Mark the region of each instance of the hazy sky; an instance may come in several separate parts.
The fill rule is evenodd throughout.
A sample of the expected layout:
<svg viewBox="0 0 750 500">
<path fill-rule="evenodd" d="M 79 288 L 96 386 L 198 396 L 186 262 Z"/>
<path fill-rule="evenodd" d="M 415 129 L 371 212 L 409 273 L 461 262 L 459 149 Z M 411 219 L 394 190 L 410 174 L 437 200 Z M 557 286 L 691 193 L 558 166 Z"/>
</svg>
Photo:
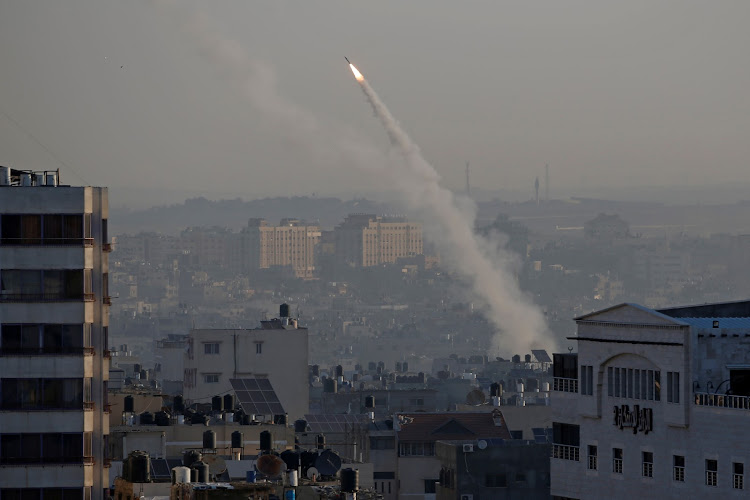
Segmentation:
<svg viewBox="0 0 750 500">
<path fill-rule="evenodd" d="M 57 168 L 59 163 L 10 120 L 16 121 L 72 169 L 61 168 L 64 183 L 106 185 L 122 193 L 135 188 L 153 188 L 146 203 L 159 204 L 159 190 L 183 191 L 210 197 L 363 193 L 388 188 L 378 175 L 353 168 L 344 156 L 320 153 L 335 148 L 338 131 L 346 131 L 385 151 L 389 145 L 343 59 L 346 55 L 356 64 L 435 166 L 450 189 L 463 189 L 465 161 L 470 161 L 475 187 L 529 191 L 549 162 L 553 187 L 662 184 L 675 185 L 750 183 L 750 66 L 748 61 L 750 2 L 739 1 L 466 1 L 423 0 L 399 1 L 182 1 L 189 11 L 202 15 L 203 35 L 237 43 L 237 51 L 267 70 L 263 80 L 289 109 L 308 110 L 325 133 L 306 139 L 293 118 L 274 116 L 273 109 L 239 89 L 231 69 L 206 56 L 199 40 L 180 28 L 185 19 L 146 0 L 0 0 L 0 165 L 32 169 Z"/>
</svg>

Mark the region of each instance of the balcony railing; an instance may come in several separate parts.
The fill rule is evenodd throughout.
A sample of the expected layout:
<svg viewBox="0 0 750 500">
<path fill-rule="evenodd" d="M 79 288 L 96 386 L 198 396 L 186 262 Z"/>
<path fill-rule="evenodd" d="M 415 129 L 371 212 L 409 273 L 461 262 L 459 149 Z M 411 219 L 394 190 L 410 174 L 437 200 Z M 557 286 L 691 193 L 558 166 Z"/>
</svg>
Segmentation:
<svg viewBox="0 0 750 500">
<path fill-rule="evenodd" d="M 32 357 L 39 356 L 91 356 L 95 354 L 95 349 L 92 347 L 66 347 L 44 348 L 26 348 L 0 347 L 0 356 Z"/>
<path fill-rule="evenodd" d="M 0 296 L 0 302 L 74 302 L 78 301 L 91 302 L 95 301 L 95 294 L 91 293 L 70 294 L 50 293 L 2 293 Z"/>
<path fill-rule="evenodd" d="M 553 444 L 552 449 L 552 458 L 566 460 L 574 461 L 578 462 L 580 457 L 580 448 L 576 446 L 557 444 Z"/>
<path fill-rule="evenodd" d="M 96 462 L 93 456 L 65 456 L 61 457 L 4 457 L 0 458 L 0 465 L 7 466 L 19 466 L 42 465 L 92 465 Z"/>
<path fill-rule="evenodd" d="M 104 296 L 102 300 L 104 305 L 111 305 L 112 303 L 112 298 L 109 296 Z"/>
<path fill-rule="evenodd" d="M 103 252 L 107 252 L 108 253 L 113 251 L 113 247 L 112 243 L 104 243 L 102 246 L 102 248 Z"/>
<path fill-rule="evenodd" d="M 742 396 L 718 394 L 700 393 L 694 393 L 694 399 L 696 406 L 720 407 L 725 408 L 745 410 L 750 410 L 750 397 Z"/>
<path fill-rule="evenodd" d="M 553 377 L 553 391 L 565 392 L 578 393 L 578 379 L 571 378 Z"/>
<path fill-rule="evenodd" d="M 111 404 L 104 404 L 103 407 L 103 412 L 107 414 L 111 414 L 113 405 Z"/>
<path fill-rule="evenodd" d="M 112 357 L 112 351 L 108 349 L 107 349 L 103 351 L 103 357 L 107 359 L 111 359 Z"/>
<path fill-rule="evenodd" d="M 86 411 L 91 411 L 95 409 L 95 403 L 92 401 L 87 401 L 83 402 L 83 410 Z"/>
<path fill-rule="evenodd" d="M 94 238 L 40 238 L 33 237 L 29 238 L 0 238 L 0 246 L 53 246 L 94 247 Z"/>
</svg>

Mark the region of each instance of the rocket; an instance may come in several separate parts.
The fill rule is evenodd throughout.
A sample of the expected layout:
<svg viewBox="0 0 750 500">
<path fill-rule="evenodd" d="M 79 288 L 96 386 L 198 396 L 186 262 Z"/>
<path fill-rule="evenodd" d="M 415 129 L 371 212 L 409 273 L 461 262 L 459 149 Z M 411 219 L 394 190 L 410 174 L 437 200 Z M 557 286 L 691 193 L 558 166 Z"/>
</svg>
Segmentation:
<svg viewBox="0 0 750 500">
<path fill-rule="evenodd" d="M 345 55 L 345 61 L 346 59 L 347 63 L 351 64 L 351 63 Z"/>
</svg>

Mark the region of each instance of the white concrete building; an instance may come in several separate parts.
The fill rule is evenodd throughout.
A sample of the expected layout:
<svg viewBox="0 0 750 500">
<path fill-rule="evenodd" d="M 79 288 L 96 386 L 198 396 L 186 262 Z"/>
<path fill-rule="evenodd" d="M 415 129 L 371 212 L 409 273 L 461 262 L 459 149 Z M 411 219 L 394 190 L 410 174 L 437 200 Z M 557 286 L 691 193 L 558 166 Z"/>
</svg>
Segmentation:
<svg viewBox="0 0 750 500">
<path fill-rule="evenodd" d="M 553 393 L 552 397 L 554 442 L 551 463 L 551 493 L 556 499 L 641 498 L 746 498 L 745 467 L 750 464 L 750 435 L 746 432 L 750 417 L 750 301 L 653 310 L 634 304 L 623 304 L 576 318 L 578 353 L 555 354 Z"/>
<path fill-rule="evenodd" d="M 308 329 L 297 325 L 297 319 L 289 318 L 287 309 L 285 316 L 267 321 L 261 321 L 261 327 L 254 329 L 196 329 L 189 331 L 188 346 L 184 361 L 184 396 L 187 404 L 200 403 L 210 403 L 213 396 L 225 394 L 232 391 L 230 380 L 246 378 L 268 378 L 290 420 L 302 418 L 309 408 L 308 371 Z M 274 415 L 265 415 L 267 419 Z"/>
<path fill-rule="evenodd" d="M 56 172 L 33 173 L 0 167 L 0 495 L 2 499 L 104 499 L 109 482 L 106 453 L 109 424 L 106 418 L 109 365 L 107 343 L 109 305 L 108 286 L 108 253 L 110 245 L 107 239 L 108 198 L 106 188 L 58 186 Z"/>
</svg>

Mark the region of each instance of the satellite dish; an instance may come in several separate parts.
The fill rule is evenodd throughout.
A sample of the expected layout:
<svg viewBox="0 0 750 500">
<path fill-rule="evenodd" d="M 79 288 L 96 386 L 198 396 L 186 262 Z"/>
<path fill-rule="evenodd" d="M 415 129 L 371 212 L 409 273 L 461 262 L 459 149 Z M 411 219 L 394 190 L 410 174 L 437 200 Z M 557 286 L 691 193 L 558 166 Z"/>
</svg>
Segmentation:
<svg viewBox="0 0 750 500">
<path fill-rule="evenodd" d="M 261 473 L 268 477 L 276 477 L 280 475 L 285 464 L 278 456 L 270 454 L 266 454 L 258 457 L 256 464 L 256 469 Z"/>
<path fill-rule="evenodd" d="M 315 467 L 311 467 L 307 469 L 306 476 L 308 479 L 312 479 L 313 476 L 319 476 L 319 472 L 318 471 Z"/>
<path fill-rule="evenodd" d="M 209 473 L 215 476 L 221 474 L 227 470 L 227 468 L 225 460 L 219 456 L 215 455 L 204 455 L 201 460 L 209 466 Z"/>
<path fill-rule="evenodd" d="M 338 454 L 329 449 L 322 452 L 317 458 L 315 462 L 315 467 L 322 475 L 329 476 L 334 476 L 341 469 L 341 460 Z"/>
<path fill-rule="evenodd" d="M 485 394 L 480 389 L 475 389 L 467 394 L 466 401 L 468 405 L 476 406 L 484 404 L 486 400 Z"/>
<path fill-rule="evenodd" d="M 478 448 L 481 450 L 483 450 L 487 448 L 487 441 L 483 440 L 479 440 L 477 444 Z"/>
</svg>

